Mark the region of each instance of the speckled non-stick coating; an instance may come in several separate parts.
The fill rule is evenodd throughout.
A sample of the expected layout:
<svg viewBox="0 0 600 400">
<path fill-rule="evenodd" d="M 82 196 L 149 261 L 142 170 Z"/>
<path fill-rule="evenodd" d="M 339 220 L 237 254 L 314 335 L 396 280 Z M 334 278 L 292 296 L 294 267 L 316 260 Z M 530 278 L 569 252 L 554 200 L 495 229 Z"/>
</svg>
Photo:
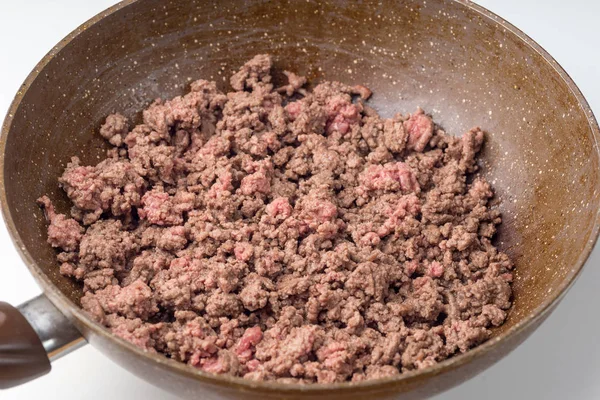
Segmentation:
<svg viewBox="0 0 600 400">
<path fill-rule="evenodd" d="M 52 300 L 68 314 L 89 340 L 115 360 L 151 382 L 188 398 L 209 398 L 217 393 L 225 397 L 266 398 L 315 396 L 333 398 L 395 397 L 420 398 L 457 384 L 485 368 L 513 349 L 544 319 L 579 272 L 598 235 L 599 179 L 598 127 L 584 98 L 564 71 L 542 49 L 509 24 L 468 1 L 435 0 L 371 1 L 255 1 L 131 0 L 119 4 L 78 29 L 49 54 L 26 81 L 6 119 L 0 144 L 4 157 L 0 180 L 5 184 L 0 196 L 9 229 L 27 264 Z M 96 163 L 107 146 L 95 132 L 107 114 L 118 110 L 139 122 L 139 111 L 157 96 L 167 98 L 183 93 L 189 81 L 200 78 L 215 79 L 224 90 L 231 72 L 253 55 L 267 52 L 275 55 L 275 65 L 306 75 L 313 82 L 328 78 L 370 87 L 375 94 L 370 103 L 384 116 L 422 106 L 449 132 L 457 135 L 478 124 L 489 134 L 483 157 L 483 171 L 496 189 L 504 221 L 497 239 L 500 246 L 516 261 L 515 305 L 506 324 L 495 332 L 494 338 L 476 350 L 425 370 L 382 382 L 305 387 L 247 382 L 239 379 L 210 376 L 137 349 L 113 337 L 82 314 L 76 306 L 82 288 L 59 275 L 53 251 L 45 241 L 45 223 L 34 199 L 49 192 L 61 211 L 66 211 L 67 199 L 57 186 L 57 179 L 71 155 L 77 155 L 86 163 Z"/>
</svg>

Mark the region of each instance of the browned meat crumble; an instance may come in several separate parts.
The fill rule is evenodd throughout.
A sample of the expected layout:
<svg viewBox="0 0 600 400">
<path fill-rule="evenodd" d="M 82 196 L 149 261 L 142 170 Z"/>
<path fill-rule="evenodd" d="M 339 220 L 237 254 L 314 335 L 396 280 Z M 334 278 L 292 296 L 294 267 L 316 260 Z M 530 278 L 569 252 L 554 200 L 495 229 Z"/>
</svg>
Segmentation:
<svg viewBox="0 0 600 400">
<path fill-rule="evenodd" d="M 491 327 L 501 325 L 511 304 L 512 262 L 490 242 L 501 217 L 487 203 L 494 194 L 488 182 L 472 173 L 477 172 L 476 157 L 485 137 L 478 127 L 457 138 L 446 134 L 423 110 L 385 120 L 363 103 L 372 93 L 365 87 L 325 81 L 310 92 L 302 88 L 307 79 L 287 71 L 288 85 L 276 89 L 271 81 L 271 57 L 258 54 L 231 78 L 232 93 L 221 93 L 214 82 L 196 80 L 188 94 L 168 101 L 156 100 L 143 113 L 143 124 L 132 127 L 120 113 L 108 116 L 99 133 L 115 147 L 98 166 L 83 166 L 75 156 L 58 181 L 73 204 L 70 217 L 55 212 L 47 196 L 39 199 L 49 221 L 48 240 L 59 252 L 60 272 L 83 283 L 82 308 L 117 335 L 150 352 L 157 352 L 208 372 L 281 382 L 322 383 L 375 379 L 426 367 L 475 346 L 488 339 Z"/>
</svg>

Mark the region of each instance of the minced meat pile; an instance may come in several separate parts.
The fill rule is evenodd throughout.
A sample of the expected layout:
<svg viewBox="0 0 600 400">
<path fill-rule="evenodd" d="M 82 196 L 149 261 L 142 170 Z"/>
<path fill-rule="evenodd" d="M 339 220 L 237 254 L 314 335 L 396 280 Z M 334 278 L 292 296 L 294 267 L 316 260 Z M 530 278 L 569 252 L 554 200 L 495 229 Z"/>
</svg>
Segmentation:
<svg viewBox="0 0 600 400">
<path fill-rule="evenodd" d="M 189 94 L 166 101 L 157 99 L 143 113 L 143 123 L 132 128 L 122 114 L 109 115 L 99 132 L 113 147 L 97 166 L 85 166 L 74 156 L 58 181 L 73 204 L 69 217 L 55 212 L 47 196 L 39 200 L 49 221 L 48 242 L 58 249 L 61 274 L 83 282 L 82 308 L 118 336 L 150 352 L 157 352 L 205 371 L 253 379 L 303 383 L 357 381 L 386 377 L 425 367 L 472 348 L 489 338 L 491 327 L 502 325 L 511 304 L 512 261 L 491 243 L 501 216 L 487 204 L 494 194 L 488 182 L 472 173 L 477 172 L 476 157 L 485 137 L 478 127 L 457 138 L 446 134 L 423 110 L 385 120 L 363 102 L 372 95 L 368 88 L 324 81 L 308 92 L 305 79 L 287 70 L 288 85 L 273 88 L 270 55 L 257 55 L 229 80 L 233 91 L 223 94 L 212 81 L 193 81 Z"/>
</svg>

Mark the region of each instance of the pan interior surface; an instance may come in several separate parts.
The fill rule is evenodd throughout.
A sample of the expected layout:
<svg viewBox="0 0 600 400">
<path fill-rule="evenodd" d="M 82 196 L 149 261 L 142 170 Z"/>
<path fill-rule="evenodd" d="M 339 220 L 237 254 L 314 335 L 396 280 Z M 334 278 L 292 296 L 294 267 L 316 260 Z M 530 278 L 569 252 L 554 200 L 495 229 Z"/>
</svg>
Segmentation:
<svg viewBox="0 0 600 400">
<path fill-rule="evenodd" d="M 423 107 L 448 133 L 460 135 L 477 124 L 488 133 L 481 164 L 482 171 L 495 189 L 504 221 L 497 236 L 498 246 L 515 260 L 514 306 L 505 325 L 493 332 L 496 337 L 526 320 L 564 290 L 583 264 L 596 238 L 599 202 L 599 156 L 591 114 L 562 70 L 513 31 L 461 2 L 443 1 L 352 2 L 331 0 L 320 2 L 319 8 L 308 2 L 268 1 L 232 1 L 228 2 L 142 0 L 126 3 L 94 24 L 83 26 L 67 45 L 55 51 L 11 109 L 1 145 L 5 146 L 3 173 L 7 214 L 11 217 L 18 246 L 36 263 L 34 269 L 51 282 L 76 305 L 82 293 L 81 286 L 59 274 L 54 250 L 46 243 L 46 223 L 35 201 L 47 193 L 61 212 L 69 212 L 69 203 L 56 182 L 73 154 L 85 164 L 97 164 L 108 147 L 97 131 L 107 115 L 118 110 L 138 124 L 141 110 L 157 97 L 168 98 L 185 93 L 190 81 L 202 78 L 216 81 L 221 90 L 228 90 L 228 77 L 243 63 L 258 53 L 272 53 L 277 71 L 290 70 L 307 77 L 313 84 L 325 79 L 365 85 L 375 93 L 369 103 L 385 117 Z"/>
</svg>

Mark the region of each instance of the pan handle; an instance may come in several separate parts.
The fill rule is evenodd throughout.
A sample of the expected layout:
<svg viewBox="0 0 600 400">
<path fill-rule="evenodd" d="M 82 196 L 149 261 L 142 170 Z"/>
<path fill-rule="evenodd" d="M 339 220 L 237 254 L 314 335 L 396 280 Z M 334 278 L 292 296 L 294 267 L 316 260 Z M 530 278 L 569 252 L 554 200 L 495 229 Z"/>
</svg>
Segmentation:
<svg viewBox="0 0 600 400">
<path fill-rule="evenodd" d="M 78 348 L 86 343 L 82 335 L 54 305 L 43 294 L 15 308 L 5 302 L 0 302 L 0 390 L 20 385 L 48 373 L 51 368 L 50 362 L 55 360 Z"/>
</svg>

